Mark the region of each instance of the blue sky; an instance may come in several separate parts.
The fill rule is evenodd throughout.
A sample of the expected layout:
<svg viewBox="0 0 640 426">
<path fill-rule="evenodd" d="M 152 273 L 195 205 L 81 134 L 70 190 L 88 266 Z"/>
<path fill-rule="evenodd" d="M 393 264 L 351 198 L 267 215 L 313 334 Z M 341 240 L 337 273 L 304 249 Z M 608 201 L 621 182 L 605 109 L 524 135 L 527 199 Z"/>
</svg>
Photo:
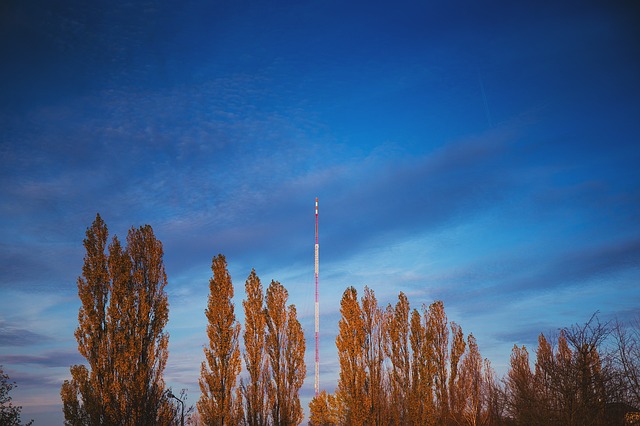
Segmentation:
<svg viewBox="0 0 640 426">
<path fill-rule="evenodd" d="M 225 253 L 236 288 L 236 309 L 241 321 L 244 282 L 253 267 L 266 285 L 274 278 L 286 285 L 307 333 L 307 378 L 302 391 L 305 409 L 313 389 L 313 277 L 314 199 L 320 198 L 321 388 L 333 392 L 337 375 L 336 338 L 340 296 L 348 285 L 373 287 L 381 304 L 394 303 L 400 290 L 408 294 L 412 308 L 443 299 L 448 316 L 477 337 L 480 351 L 503 374 L 513 343 L 534 347 L 537 334 L 586 320 L 598 309 L 603 319 L 628 317 L 640 303 L 640 24 L 629 2 L 349 2 L 137 2 L 9 1 L 0 6 L 0 278 L 0 363 L 19 386 L 12 394 L 25 415 L 43 425 L 62 423 L 59 388 L 71 364 L 82 362 L 73 336 L 79 305 L 75 280 L 81 272 L 84 232 L 99 211 L 113 234 L 123 238 L 130 227 L 151 224 L 164 245 L 170 307 L 170 354 L 165 375 L 168 387 L 189 389 L 189 403 L 198 399 L 197 379 L 206 337 L 205 309 L 212 256 Z"/>
</svg>

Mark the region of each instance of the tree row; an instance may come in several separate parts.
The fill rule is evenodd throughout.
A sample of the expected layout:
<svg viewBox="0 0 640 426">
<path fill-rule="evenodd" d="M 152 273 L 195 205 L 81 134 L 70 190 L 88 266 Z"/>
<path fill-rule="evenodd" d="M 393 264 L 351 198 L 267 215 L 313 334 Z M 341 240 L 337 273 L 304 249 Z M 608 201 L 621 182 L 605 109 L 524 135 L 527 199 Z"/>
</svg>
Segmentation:
<svg viewBox="0 0 640 426">
<path fill-rule="evenodd" d="M 498 379 L 488 360 L 481 357 L 476 340 L 472 333 L 465 337 L 459 324 L 448 321 L 443 303 L 439 301 L 411 310 L 407 296 L 400 292 L 396 306 L 379 307 L 373 290 L 365 287 L 363 296 L 359 301 L 356 288 L 350 287 L 343 294 L 340 306 L 339 334 L 336 339 L 340 369 L 337 387 L 333 394 L 322 392 L 310 402 L 310 424 L 317 425 L 561 425 L 573 426 L 594 425 L 640 425 L 640 318 L 626 327 L 618 322 L 601 324 L 596 313 L 586 324 L 562 328 L 555 339 L 549 339 L 540 333 L 535 361 L 532 366 L 527 347 L 514 345 L 507 374 L 503 379 Z"/>
<path fill-rule="evenodd" d="M 474 334 L 464 335 L 461 327 L 448 319 L 441 300 L 412 310 L 406 295 L 401 292 L 395 305 L 379 306 L 374 291 L 366 287 L 361 298 L 353 286 L 342 294 L 336 343 L 340 371 L 334 394 L 323 391 L 310 402 L 310 425 L 580 425 L 633 424 L 640 401 L 640 323 L 627 327 L 617 323 L 601 324 L 596 315 L 584 325 L 565 328 L 552 340 L 541 334 L 533 364 L 526 347 L 514 346 L 507 375 L 499 380 L 487 359 L 482 358 Z M 178 425 L 181 419 L 176 400 L 185 404 L 168 390 L 163 378 L 168 356 L 168 335 L 164 330 L 168 320 L 167 278 L 163 262 L 163 248 L 150 226 L 129 229 L 124 246 L 115 235 L 110 241 L 105 221 L 97 214 L 84 239 L 85 256 L 77 287 L 81 303 L 75 335 L 84 364 L 71 366 L 71 379 L 62 383 L 61 394 L 66 425 Z M 221 425 L 299 425 L 304 418 L 299 393 L 306 374 L 304 334 L 294 305 L 288 303 L 288 292 L 282 284 L 273 280 L 265 290 L 253 269 L 245 281 L 244 329 L 236 319 L 233 283 L 223 254 L 212 259 L 208 301 L 205 311 L 207 340 L 199 380 L 201 393 L 195 414 L 188 410 L 190 424 Z M 246 373 L 240 378 L 243 362 Z"/>
<path fill-rule="evenodd" d="M 65 380 L 61 388 L 65 425 L 165 425 L 180 424 L 175 398 L 165 384 L 163 377 L 168 355 L 167 345 L 169 337 L 164 328 L 168 320 L 167 279 L 164 268 L 162 245 L 149 225 L 129 230 L 124 248 L 115 235 L 109 244 L 107 227 L 99 214 L 86 233 L 83 269 L 77 283 L 81 303 L 75 335 L 80 353 L 86 360 L 86 364 L 71 366 L 71 380 Z M 294 305 L 288 305 L 288 292 L 278 281 L 272 281 L 265 292 L 255 271 L 251 271 L 245 283 L 246 298 L 243 302 L 245 318 L 243 359 L 249 376 L 237 382 L 241 367 L 240 335 L 241 327 L 235 318 L 233 298 L 234 290 L 225 257 L 220 255 L 213 258 L 206 315 L 208 344 L 205 348 L 199 382 L 201 394 L 193 420 L 206 425 L 263 425 L 267 424 L 298 425 L 304 417 L 298 394 L 307 371 L 304 362 L 305 342 L 303 331 Z"/>
</svg>

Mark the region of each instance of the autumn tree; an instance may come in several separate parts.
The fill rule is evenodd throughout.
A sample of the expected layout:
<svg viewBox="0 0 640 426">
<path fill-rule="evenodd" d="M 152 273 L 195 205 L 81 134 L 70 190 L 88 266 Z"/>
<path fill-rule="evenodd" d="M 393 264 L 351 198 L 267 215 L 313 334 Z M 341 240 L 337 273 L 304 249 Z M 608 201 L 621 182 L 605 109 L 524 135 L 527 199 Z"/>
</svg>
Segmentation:
<svg viewBox="0 0 640 426">
<path fill-rule="evenodd" d="M 336 339 L 336 344 L 338 352 L 340 369 L 337 393 L 338 403 L 341 408 L 340 419 L 341 424 L 362 425 L 367 421 L 367 409 L 369 403 L 365 389 L 367 378 L 365 358 L 362 349 L 365 344 L 364 322 L 360 305 L 358 301 L 357 292 L 354 287 L 348 287 L 343 294 L 340 305 L 341 318 L 339 322 L 339 333 Z"/>
<path fill-rule="evenodd" d="M 449 416 L 460 424 L 464 408 L 464 402 L 466 390 L 464 381 L 459 378 L 459 363 L 461 358 L 464 353 L 466 345 L 464 339 L 464 335 L 460 326 L 453 321 L 450 325 L 452 339 L 450 348 L 449 383 L 448 389 L 449 399 Z"/>
<path fill-rule="evenodd" d="M 273 280 L 267 289 L 265 314 L 266 326 L 266 352 L 269 362 L 269 379 L 267 383 L 268 400 L 272 423 L 279 425 L 297 425 L 303 420 L 303 413 L 299 398 L 299 390 L 303 383 L 306 372 L 304 357 L 306 347 L 303 330 L 297 318 L 297 313 L 294 305 L 287 306 L 288 293 L 282 284 Z"/>
<path fill-rule="evenodd" d="M 435 369 L 435 365 L 433 359 L 433 347 L 427 331 L 426 316 L 426 309 L 424 306 L 425 316 L 424 321 L 418 310 L 414 309 L 411 314 L 410 325 L 410 335 L 411 353 L 412 359 L 410 392 L 408 401 L 409 423 L 415 425 L 431 425 L 435 423 L 435 409 L 433 392 Z"/>
<path fill-rule="evenodd" d="M 262 283 L 253 269 L 245 283 L 246 300 L 242 301 L 245 315 L 244 348 L 244 359 L 249 378 L 247 383 L 242 382 L 242 387 L 245 404 L 245 420 L 248 426 L 259 426 L 267 424 L 269 412 L 266 402 L 267 398 L 268 366 L 268 360 L 265 349 L 266 313 L 264 309 L 264 296 Z"/>
<path fill-rule="evenodd" d="M 240 419 L 241 405 L 236 392 L 236 381 L 241 368 L 241 363 L 239 343 L 240 324 L 236 321 L 232 299 L 234 294 L 231 277 L 228 271 L 225 257 L 220 254 L 212 259 L 212 268 L 213 276 L 209 282 L 209 291 L 208 303 L 205 313 L 208 321 L 207 332 L 209 344 L 204 350 L 206 361 L 202 362 L 199 383 L 202 394 L 196 405 L 202 421 L 206 425 L 236 425 Z"/>
<path fill-rule="evenodd" d="M 90 389 L 88 386 L 88 371 L 85 366 L 75 365 L 71 367 L 72 379 L 71 381 L 66 380 L 61 388 L 61 398 L 63 402 L 63 412 L 65 420 L 64 424 L 67 426 L 82 426 L 91 424 L 88 409 L 92 408 L 89 402 L 83 402 L 83 395 L 90 395 Z"/>
<path fill-rule="evenodd" d="M 536 417 L 534 400 L 535 396 L 533 381 L 533 377 L 529 363 L 529 353 L 525 346 L 519 347 L 514 344 L 510 360 L 510 368 L 505 379 L 508 402 L 509 413 L 511 417 L 516 425 L 529 425 L 533 424 Z"/>
<path fill-rule="evenodd" d="M 444 305 L 442 301 L 436 301 L 430 305 L 427 314 L 427 334 L 431 347 L 431 353 L 435 367 L 434 382 L 436 417 L 437 424 L 441 425 L 445 425 L 449 416 L 449 399 L 447 383 L 448 372 L 447 368 L 448 360 L 449 339 L 448 320 L 444 309 Z"/>
<path fill-rule="evenodd" d="M 461 362 L 460 371 L 460 376 L 461 390 L 458 402 L 461 408 L 460 414 L 460 418 L 463 419 L 463 423 L 472 426 L 476 426 L 485 423 L 488 417 L 485 404 L 486 400 L 486 389 L 484 385 L 483 362 L 476 340 L 472 333 L 467 338 L 467 349 Z"/>
<path fill-rule="evenodd" d="M 411 355 L 409 345 L 409 317 L 410 307 L 408 299 L 404 293 L 400 292 L 398 298 L 395 308 L 388 307 L 387 335 L 387 343 L 385 348 L 386 354 L 389 358 L 391 364 L 389 375 L 392 405 L 390 406 L 391 416 L 391 420 L 393 424 L 406 424 L 410 423 L 409 415 L 410 405 L 409 407 L 410 394 L 412 390 L 411 385 Z M 420 403 L 420 401 L 414 401 Z"/>
<path fill-rule="evenodd" d="M 537 421 L 543 424 L 553 425 L 560 424 L 558 400 L 559 392 L 559 387 L 557 366 L 554 357 L 553 349 L 550 343 L 545 336 L 541 333 L 538 338 L 538 347 L 536 353 L 536 358 L 534 374 L 534 388 L 535 398 L 533 402 L 535 405 L 534 409 L 537 416 Z"/>
<path fill-rule="evenodd" d="M 335 395 L 329 394 L 323 390 L 318 395 L 313 397 L 309 405 L 310 411 L 309 426 L 331 426 L 339 424 L 339 420 L 338 409 Z"/>
<path fill-rule="evenodd" d="M 551 343 L 541 334 L 538 340 L 538 347 L 535 368 L 533 393 L 529 399 L 531 406 L 529 417 L 529 424 L 560 425 L 594 425 L 605 424 L 604 405 L 607 401 L 600 357 L 595 347 L 589 348 L 581 342 L 575 333 L 577 329 L 562 329 L 558 337 L 555 352 Z M 567 338 L 567 333 L 571 333 L 571 339 Z"/>
<path fill-rule="evenodd" d="M 368 421 L 374 424 L 382 424 L 386 422 L 386 415 L 388 411 L 385 388 L 385 373 L 384 369 L 385 353 L 385 330 L 387 322 L 383 310 L 379 307 L 373 290 L 365 286 L 363 296 L 361 300 L 361 309 L 364 328 L 364 345 L 362 349 L 367 378 L 365 390 L 367 404 L 367 415 Z"/>
<path fill-rule="evenodd" d="M 81 276 L 78 280 L 78 293 L 82 304 L 78 316 L 79 325 L 75 333 L 79 351 L 89 364 L 71 366 L 72 379 L 64 381 L 61 390 L 66 425 L 91 424 L 149 425 L 168 424 L 171 420 L 172 408 L 165 394 L 163 374 L 167 358 L 168 335 L 162 331 L 168 320 L 168 304 L 165 289 L 167 281 L 163 263 L 163 249 L 149 225 L 130 229 L 127 236 L 127 245 L 124 249 L 115 236 L 106 253 L 108 236 L 107 226 L 99 215 L 87 230 L 84 245 L 86 252 Z"/>
</svg>

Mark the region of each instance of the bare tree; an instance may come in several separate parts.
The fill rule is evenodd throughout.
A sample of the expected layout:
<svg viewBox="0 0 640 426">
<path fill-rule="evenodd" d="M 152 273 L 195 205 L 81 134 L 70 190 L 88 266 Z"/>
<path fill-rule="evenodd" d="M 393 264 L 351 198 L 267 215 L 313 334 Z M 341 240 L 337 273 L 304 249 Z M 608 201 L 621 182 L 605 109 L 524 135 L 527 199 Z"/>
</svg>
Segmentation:
<svg viewBox="0 0 640 426">
<path fill-rule="evenodd" d="M 623 395 L 623 399 L 630 405 L 640 408 L 640 316 L 639 314 L 626 325 L 617 320 L 613 327 L 613 333 L 616 345 L 616 350 L 614 359 L 618 368 L 621 373 L 621 379 L 618 383 Z"/>
<path fill-rule="evenodd" d="M 8 426 L 21 426 L 21 413 L 22 407 L 20 406 L 13 405 L 12 398 L 9 394 L 10 391 L 17 386 L 15 382 L 11 382 L 9 376 L 4 371 L 2 365 L 0 365 L 0 424 Z M 26 424 L 28 426 L 32 424 L 33 420 Z"/>
<path fill-rule="evenodd" d="M 611 377 L 610 372 L 602 363 L 600 354 L 601 346 L 610 334 L 609 324 L 600 323 L 597 312 L 583 325 L 576 324 L 563 330 L 566 339 L 573 349 L 572 371 L 575 382 L 576 398 L 576 407 L 573 418 L 575 425 L 600 425 L 605 423 L 605 405 L 608 401 L 606 389 Z"/>
</svg>

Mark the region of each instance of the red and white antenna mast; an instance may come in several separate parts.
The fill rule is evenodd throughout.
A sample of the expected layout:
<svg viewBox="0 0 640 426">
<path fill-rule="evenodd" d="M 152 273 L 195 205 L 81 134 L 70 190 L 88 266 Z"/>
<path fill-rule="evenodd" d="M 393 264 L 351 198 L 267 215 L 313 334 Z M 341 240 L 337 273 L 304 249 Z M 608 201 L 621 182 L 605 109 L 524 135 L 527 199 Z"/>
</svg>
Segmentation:
<svg viewBox="0 0 640 426">
<path fill-rule="evenodd" d="M 319 393 L 319 312 L 318 289 L 319 265 L 319 254 L 318 231 L 318 199 L 316 196 L 315 205 L 315 386 L 315 396 L 317 397 Z"/>
</svg>

